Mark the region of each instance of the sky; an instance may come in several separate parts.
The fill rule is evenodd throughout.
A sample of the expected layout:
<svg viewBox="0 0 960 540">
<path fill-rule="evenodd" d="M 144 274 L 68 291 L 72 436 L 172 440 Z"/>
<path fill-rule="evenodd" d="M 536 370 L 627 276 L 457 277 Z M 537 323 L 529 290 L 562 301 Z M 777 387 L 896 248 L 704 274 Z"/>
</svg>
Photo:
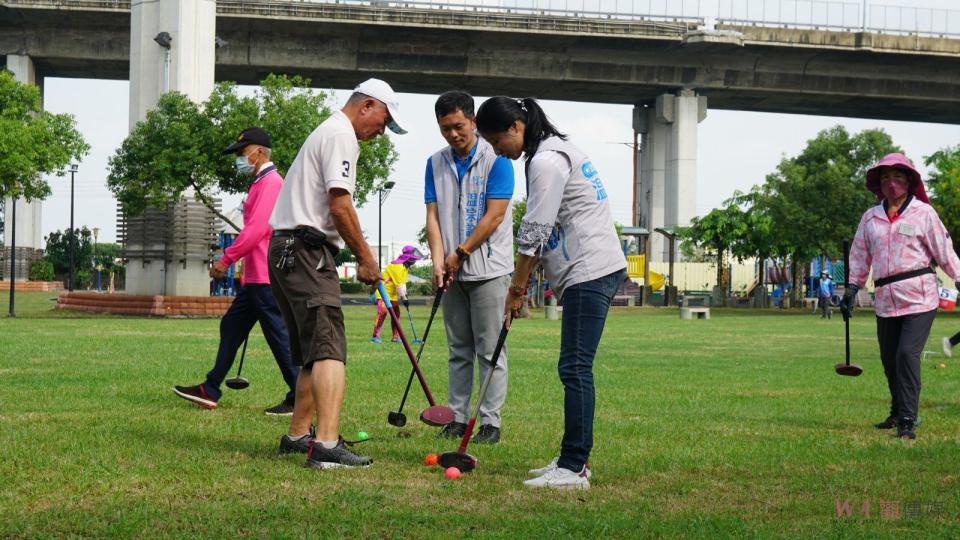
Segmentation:
<svg viewBox="0 0 960 540">
<path fill-rule="evenodd" d="M 871 128 L 884 128 L 916 163 L 942 147 L 960 145 L 960 126 L 952 125 L 715 110 L 708 110 L 706 119 L 699 125 L 696 194 L 696 214 L 703 215 L 718 206 L 735 192 L 761 183 L 783 157 L 795 156 L 820 131 L 839 124 L 854 132 Z M 128 82 L 122 81 L 46 78 L 44 84 L 44 106 L 49 112 L 74 114 L 80 131 L 91 145 L 91 152 L 80 162 L 75 185 L 75 225 L 100 228 L 100 242 L 113 242 L 116 237 L 116 203 L 106 186 L 108 160 L 125 137 L 128 129 Z M 545 101 L 541 105 L 562 132 L 590 156 L 600 173 L 609 194 L 614 219 L 625 224 L 631 222 L 632 184 L 631 149 L 626 145 L 632 143 L 631 106 Z M 400 156 L 391 177 L 397 184 L 383 206 L 384 242 L 413 242 L 424 222 L 423 175 L 427 157 L 445 145 L 433 115 L 434 95 L 400 94 L 401 112 L 409 135 L 390 135 Z M 54 193 L 43 203 L 42 235 L 69 227 L 70 176 L 49 178 Z M 357 211 L 370 243 L 377 243 L 377 207 L 375 199 Z M 901 6 L 958 8 L 952 0 L 890 0 Z M 515 162 L 517 185 L 515 198 L 525 195 L 521 162 Z M 224 209 L 236 206 L 243 200 L 240 195 L 223 195 Z M 334 101 L 341 106 L 349 92 L 345 90 L 334 90 Z M 484 98 L 477 96 L 478 107 Z"/>
</svg>

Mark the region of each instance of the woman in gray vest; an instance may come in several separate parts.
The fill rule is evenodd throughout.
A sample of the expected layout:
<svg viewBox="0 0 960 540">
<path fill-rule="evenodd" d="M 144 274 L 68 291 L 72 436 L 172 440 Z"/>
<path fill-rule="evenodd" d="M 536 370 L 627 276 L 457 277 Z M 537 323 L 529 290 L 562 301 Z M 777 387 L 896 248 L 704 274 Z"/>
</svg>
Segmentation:
<svg viewBox="0 0 960 540">
<path fill-rule="evenodd" d="M 531 98 L 518 99 L 500 96 L 488 99 L 478 110 L 477 125 L 481 136 L 489 142 L 497 154 L 515 160 L 523 156 L 526 162 L 527 206 L 516 240 L 518 251 L 505 308 L 507 322 L 518 316 L 527 295 L 528 278 L 538 261 L 542 262 L 547 278 L 564 307 L 558 372 L 564 387 L 564 428 L 560 456 L 544 467 L 528 471 L 536 477 L 523 483 L 529 487 L 589 488 L 590 471 L 587 464 L 592 447 L 595 398 L 592 367 L 611 301 L 617 289 L 626 278 L 626 260 L 620 248 L 606 193 L 597 171 L 587 156 L 552 125 L 537 102 Z"/>
</svg>

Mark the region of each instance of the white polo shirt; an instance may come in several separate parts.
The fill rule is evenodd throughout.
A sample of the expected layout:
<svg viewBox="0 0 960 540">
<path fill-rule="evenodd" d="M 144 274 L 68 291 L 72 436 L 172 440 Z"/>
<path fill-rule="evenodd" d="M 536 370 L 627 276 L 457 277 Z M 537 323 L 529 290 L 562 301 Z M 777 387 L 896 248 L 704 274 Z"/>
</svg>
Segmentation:
<svg viewBox="0 0 960 540">
<path fill-rule="evenodd" d="M 311 227 L 325 233 L 329 242 L 341 248 L 345 246 L 330 214 L 329 203 L 329 190 L 339 188 L 353 194 L 356 182 L 356 165 L 360 150 L 354 129 L 350 121 L 342 111 L 336 111 L 316 128 L 308 137 L 301 147 L 287 174 L 270 218 L 269 223 L 273 230 L 282 230 Z"/>
</svg>

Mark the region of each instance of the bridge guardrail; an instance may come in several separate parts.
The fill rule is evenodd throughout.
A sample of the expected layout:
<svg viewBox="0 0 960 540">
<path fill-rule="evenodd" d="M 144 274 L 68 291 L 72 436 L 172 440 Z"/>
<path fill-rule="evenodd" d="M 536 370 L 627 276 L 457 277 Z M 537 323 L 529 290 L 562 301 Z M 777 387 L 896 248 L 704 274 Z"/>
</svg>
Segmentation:
<svg viewBox="0 0 960 540">
<path fill-rule="evenodd" d="M 862 31 L 891 34 L 900 34 L 936 37 L 960 38 L 960 10 L 889 5 L 837 0 L 719 0 L 717 22 L 727 24 L 819 29 L 853 32 Z"/>
<path fill-rule="evenodd" d="M 641 22 L 665 24 L 657 30 L 684 29 L 688 26 L 718 23 L 738 25 L 772 26 L 787 28 L 820 29 L 849 32 L 864 31 L 884 34 L 907 35 L 960 39 L 960 9 L 949 9 L 891 5 L 849 0 L 719 0 L 716 12 L 707 14 L 704 0 L 332 0 L 218 0 L 218 11 L 236 11 L 222 8 L 227 5 L 257 6 L 258 10 L 296 11 L 301 8 L 315 14 L 311 7 L 333 6 L 348 10 L 352 6 L 368 9 L 428 11 L 510 17 L 511 24 L 516 24 L 516 17 L 551 17 L 551 25 L 559 29 L 602 29 L 605 21 L 612 31 L 623 34 L 626 29 L 622 23 Z M 112 10 L 129 10 L 131 0 L 0 0 L 0 5 L 39 8 L 49 7 Z M 569 23 L 562 24 L 556 19 L 570 19 Z"/>
</svg>

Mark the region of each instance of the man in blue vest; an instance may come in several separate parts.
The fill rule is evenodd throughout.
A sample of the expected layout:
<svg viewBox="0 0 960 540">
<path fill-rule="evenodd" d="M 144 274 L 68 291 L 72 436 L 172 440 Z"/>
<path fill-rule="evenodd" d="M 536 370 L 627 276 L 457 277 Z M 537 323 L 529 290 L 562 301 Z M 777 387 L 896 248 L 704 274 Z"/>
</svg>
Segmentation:
<svg viewBox="0 0 960 540">
<path fill-rule="evenodd" d="M 479 377 L 484 378 L 491 367 L 492 356 L 502 322 L 504 305 L 513 267 L 512 220 L 510 206 L 514 185 L 513 165 L 510 160 L 496 156 L 490 145 L 476 134 L 473 96 L 461 91 L 449 91 L 440 96 L 435 105 L 435 113 L 441 133 L 448 145 L 428 158 L 425 176 L 426 229 L 433 265 L 434 286 L 448 285 L 442 303 L 449 350 L 448 365 L 449 386 L 448 403 L 455 414 L 455 420 L 440 432 L 441 437 L 460 438 L 465 430 L 474 378 L 475 364 L 479 364 Z M 496 443 L 500 441 L 501 411 L 507 391 L 507 356 L 505 347 L 499 359 L 491 382 L 480 408 L 480 427 L 472 441 L 480 443 Z"/>
</svg>

